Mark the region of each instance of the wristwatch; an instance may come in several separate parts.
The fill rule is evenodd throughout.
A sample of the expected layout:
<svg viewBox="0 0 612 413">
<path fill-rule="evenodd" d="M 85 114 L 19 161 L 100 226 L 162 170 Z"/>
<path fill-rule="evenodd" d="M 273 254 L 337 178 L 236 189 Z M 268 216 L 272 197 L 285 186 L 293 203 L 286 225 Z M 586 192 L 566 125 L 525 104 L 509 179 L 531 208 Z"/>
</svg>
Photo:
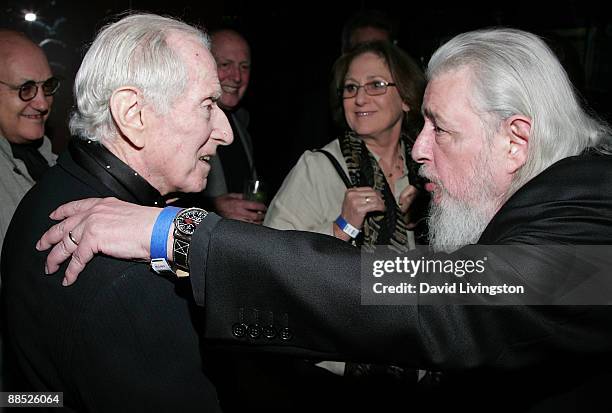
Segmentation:
<svg viewBox="0 0 612 413">
<path fill-rule="evenodd" d="M 176 268 L 176 273 L 178 277 L 184 277 L 189 276 L 189 251 L 191 239 L 194 232 L 197 227 L 208 214 L 206 210 L 198 208 L 190 208 L 179 211 L 174 220 L 173 260 Z"/>
</svg>

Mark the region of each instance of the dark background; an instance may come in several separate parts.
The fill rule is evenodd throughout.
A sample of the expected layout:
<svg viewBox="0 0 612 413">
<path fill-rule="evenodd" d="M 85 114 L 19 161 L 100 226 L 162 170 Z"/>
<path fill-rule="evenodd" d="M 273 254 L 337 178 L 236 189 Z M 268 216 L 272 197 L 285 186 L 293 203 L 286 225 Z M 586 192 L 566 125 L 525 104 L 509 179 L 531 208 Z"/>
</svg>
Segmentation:
<svg viewBox="0 0 612 413">
<path fill-rule="evenodd" d="M 471 29 L 501 25 L 530 30 L 550 40 L 564 63 L 576 86 L 590 107 L 609 121 L 612 116 L 612 104 L 609 99 L 612 86 L 612 14 L 606 11 L 603 1 L 571 1 L 541 2 L 520 0 L 511 2 L 459 2 L 430 1 L 424 2 L 356 1 L 300 2 L 276 1 L 201 1 L 169 0 L 165 1 L 123 0 L 77 4 L 67 0 L 36 1 L 8 0 L 0 8 L 0 26 L 21 30 L 44 46 L 55 73 L 63 79 L 48 126 L 48 135 L 54 139 L 54 146 L 57 151 L 63 149 L 68 138 L 66 124 L 72 101 L 72 80 L 88 44 L 102 25 L 111 20 L 115 14 L 129 10 L 149 11 L 174 16 L 209 29 L 228 24 L 243 32 L 251 44 L 253 60 L 251 82 L 244 104 L 251 113 L 251 127 L 260 171 L 277 187 L 302 151 L 333 139 L 325 127 L 326 97 L 323 92 L 328 84 L 331 65 L 340 52 L 340 36 L 342 25 L 348 16 L 361 9 L 380 9 L 394 18 L 399 32 L 399 45 L 424 64 L 437 46 L 452 35 Z M 23 15 L 26 10 L 38 13 L 38 21 L 33 23 L 24 22 Z"/>
</svg>

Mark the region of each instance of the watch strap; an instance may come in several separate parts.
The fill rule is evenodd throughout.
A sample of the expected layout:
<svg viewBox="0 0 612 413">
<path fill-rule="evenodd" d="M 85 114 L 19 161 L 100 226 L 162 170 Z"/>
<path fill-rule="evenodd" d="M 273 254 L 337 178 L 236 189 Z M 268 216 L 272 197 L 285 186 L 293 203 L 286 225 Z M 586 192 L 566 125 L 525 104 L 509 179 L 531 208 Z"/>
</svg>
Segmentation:
<svg viewBox="0 0 612 413">
<path fill-rule="evenodd" d="M 183 214 L 187 214 L 194 210 L 198 210 L 203 214 L 202 221 L 196 223 L 196 227 L 200 225 L 205 220 L 208 215 L 208 212 L 199 208 L 189 208 L 179 212 L 175 218 L 175 222 L 173 248 L 173 259 L 175 272 L 178 277 L 189 277 L 189 253 L 192 236 L 178 229 L 177 220 L 180 220 Z"/>
<path fill-rule="evenodd" d="M 175 236 L 173 246 L 173 258 L 176 269 L 177 276 L 189 276 L 189 265 L 188 260 L 189 256 L 190 240 L 191 239 L 187 240 L 180 236 L 177 236 L 176 231 L 174 235 Z M 181 272 L 181 275 L 178 273 Z"/>
</svg>

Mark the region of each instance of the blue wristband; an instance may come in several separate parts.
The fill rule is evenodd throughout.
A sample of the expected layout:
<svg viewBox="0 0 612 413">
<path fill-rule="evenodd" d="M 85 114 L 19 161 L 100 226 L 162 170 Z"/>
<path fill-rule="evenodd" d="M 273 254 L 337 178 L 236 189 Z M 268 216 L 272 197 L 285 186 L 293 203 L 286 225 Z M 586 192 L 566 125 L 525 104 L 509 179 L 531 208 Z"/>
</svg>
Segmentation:
<svg viewBox="0 0 612 413">
<path fill-rule="evenodd" d="M 161 211 L 157 218 L 152 231 L 150 245 L 150 253 L 152 259 L 162 258 L 167 261 L 167 246 L 168 234 L 172 223 L 177 214 L 183 208 L 168 206 Z"/>
<path fill-rule="evenodd" d="M 354 239 L 358 236 L 361 231 L 353 226 L 349 223 L 340 215 L 338 217 L 335 222 L 341 230 L 352 238 Z"/>
</svg>

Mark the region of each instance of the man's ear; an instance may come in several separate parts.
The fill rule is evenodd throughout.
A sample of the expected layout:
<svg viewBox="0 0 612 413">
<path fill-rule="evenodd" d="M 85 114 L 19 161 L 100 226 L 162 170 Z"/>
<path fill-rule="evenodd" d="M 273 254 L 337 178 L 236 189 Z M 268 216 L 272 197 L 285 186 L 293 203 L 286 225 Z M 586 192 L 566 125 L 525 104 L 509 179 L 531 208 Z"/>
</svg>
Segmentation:
<svg viewBox="0 0 612 413">
<path fill-rule="evenodd" d="M 114 120 L 123 138 L 139 149 L 144 146 L 143 130 L 144 132 L 143 105 L 143 99 L 141 91 L 135 87 L 125 86 L 115 90 L 111 96 L 110 101 L 110 109 Z"/>
<path fill-rule="evenodd" d="M 519 115 L 515 115 L 505 120 L 504 124 L 506 131 L 506 135 L 509 140 L 509 144 L 506 155 L 507 163 L 507 173 L 513 173 L 520 169 L 526 162 L 529 149 L 529 141 L 532 128 L 531 119 L 525 116 Z"/>
</svg>

